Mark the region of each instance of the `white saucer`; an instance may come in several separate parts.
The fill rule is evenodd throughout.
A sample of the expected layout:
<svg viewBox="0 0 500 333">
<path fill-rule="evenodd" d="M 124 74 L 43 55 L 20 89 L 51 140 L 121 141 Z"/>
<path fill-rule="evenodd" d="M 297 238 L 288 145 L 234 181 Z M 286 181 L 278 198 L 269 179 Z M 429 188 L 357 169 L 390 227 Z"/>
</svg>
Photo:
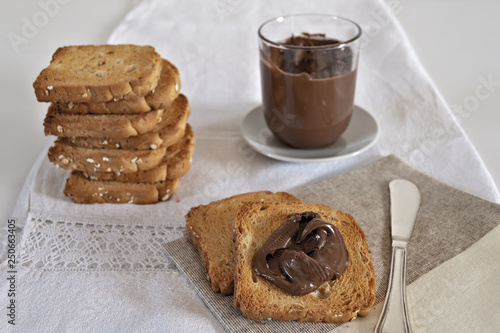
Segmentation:
<svg viewBox="0 0 500 333">
<path fill-rule="evenodd" d="M 277 140 L 268 128 L 265 122 L 262 106 L 258 106 L 246 115 L 242 123 L 241 128 L 244 137 L 247 143 L 257 151 L 262 154 L 271 158 L 283 161 L 294 162 L 320 162 L 331 161 L 354 156 L 370 148 L 377 140 L 379 129 L 378 125 L 374 117 L 369 113 L 358 106 L 354 106 L 351 121 L 347 129 L 340 138 L 331 145 L 323 148 L 313 149 L 299 149 L 290 147 Z"/>
</svg>

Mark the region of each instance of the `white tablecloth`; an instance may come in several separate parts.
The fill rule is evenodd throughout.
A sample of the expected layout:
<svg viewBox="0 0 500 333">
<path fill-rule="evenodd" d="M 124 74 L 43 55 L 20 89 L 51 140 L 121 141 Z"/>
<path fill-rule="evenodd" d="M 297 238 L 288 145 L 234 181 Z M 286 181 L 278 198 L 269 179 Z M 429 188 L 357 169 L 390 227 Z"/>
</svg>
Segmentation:
<svg viewBox="0 0 500 333">
<path fill-rule="evenodd" d="M 366 165 L 382 156 L 395 154 L 415 168 L 446 183 L 491 201 L 500 202 L 500 195 L 485 167 L 422 67 L 388 5 L 380 1 L 364 0 L 338 1 L 242 1 L 238 0 L 192 1 L 144 1 L 140 3 L 113 32 L 109 39 L 110 43 L 152 44 L 162 56 L 176 65 L 181 72 L 182 92 L 189 98 L 192 110 L 189 122 L 193 127 L 197 142 L 191 170 L 181 181 L 180 187 L 172 201 L 148 206 L 118 205 L 75 205 L 61 193 L 68 172 L 52 167 L 42 151 L 27 180 L 14 214 L 22 231 L 19 247 L 17 311 L 17 327 L 6 325 L 9 330 L 28 331 L 159 331 L 223 331 L 222 327 L 162 253 L 161 244 L 181 236 L 185 213 L 192 207 L 238 193 L 257 190 L 285 191 Z M 355 157 L 331 163 L 302 164 L 279 162 L 260 155 L 244 143 L 239 127 L 244 115 L 260 103 L 260 83 L 258 66 L 257 27 L 265 20 L 280 15 L 311 12 L 330 13 L 350 18 L 360 24 L 364 32 L 355 103 L 370 112 L 382 127 L 377 144 L 369 150 Z M 439 267 L 440 270 L 467 268 L 482 252 L 471 249 Z M 498 275 L 498 267 L 483 267 L 482 291 L 487 294 L 498 292 L 491 278 Z M 413 285 L 439 291 L 439 272 L 432 271 Z M 342 328 L 352 330 L 372 325 L 380 309 L 375 308 L 366 320 L 359 320 Z M 457 315 L 469 309 L 455 305 L 441 308 L 439 313 Z M 477 301 L 466 304 L 478 305 L 475 288 L 457 296 L 458 305 L 467 297 Z M 490 243 L 496 237 L 488 235 L 476 248 L 497 249 Z M 423 323 L 421 329 L 441 328 L 438 320 Z M 424 305 L 432 291 L 413 301 Z M 485 319 L 478 313 L 478 320 L 468 323 L 475 328 Z M 3 280 L 1 292 L 4 296 L 9 285 Z M 489 259 L 498 261 L 498 251 Z"/>
</svg>

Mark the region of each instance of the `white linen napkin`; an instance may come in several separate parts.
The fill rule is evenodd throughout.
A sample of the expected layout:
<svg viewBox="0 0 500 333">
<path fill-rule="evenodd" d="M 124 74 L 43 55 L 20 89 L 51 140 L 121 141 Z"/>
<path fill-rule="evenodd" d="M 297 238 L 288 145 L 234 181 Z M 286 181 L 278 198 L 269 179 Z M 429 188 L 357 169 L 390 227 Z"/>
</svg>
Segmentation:
<svg viewBox="0 0 500 333">
<path fill-rule="evenodd" d="M 397 21 L 388 6 L 379 0 L 323 1 L 177 1 L 143 0 L 110 35 L 109 43 L 132 43 L 153 45 L 161 55 L 179 67 L 182 83 L 181 92 L 189 98 L 192 110 L 190 119 L 197 141 L 191 171 L 181 179 L 180 188 L 171 201 L 147 206 L 121 205 L 76 205 L 63 195 L 62 190 L 68 173 L 51 165 L 43 152 L 33 167 L 13 214 L 19 227 L 24 227 L 20 244 L 18 304 L 24 304 L 19 309 L 19 326 L 7 328 L 22 331 L 183 331 L 223 331 L 222 327 L 175 269 L 165 262 L 160 244 L 181 237 L 185 214 L 191 207 L 238 193 L 259 190 L 285 191 L 331 177 L 370 163 L 380 157 L 394 153 L 416 169 L 448 184 L 491 201 L 500 202 L 500 195 L 479 157 L 422 67 Z M 377 144 L 369 150 L 355 157 L 331 163 L 302 164 L 279 162 L 260 155 L 244 143 L 239 128 L 244 115 L 260 103 L 260 83 L 258 65 L 257 28 L 263 21 L 279 15 L 314 12 L 334 14 L 350 18 L 359 23 L 364 31 L 355 103 L 373 114 L 382 128 Z M 8 285 L 3 280 L 0 291 L 5 295 Z"/>
</svg>

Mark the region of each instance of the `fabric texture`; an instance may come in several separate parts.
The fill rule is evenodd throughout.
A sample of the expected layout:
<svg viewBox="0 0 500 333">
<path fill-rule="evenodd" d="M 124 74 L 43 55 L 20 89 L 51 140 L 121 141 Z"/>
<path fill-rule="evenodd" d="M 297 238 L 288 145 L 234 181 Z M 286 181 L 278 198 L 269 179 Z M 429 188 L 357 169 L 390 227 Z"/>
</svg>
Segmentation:
<svg viewBox="0 0 500 333">
<path fill-rule="evenodd" d="M 46 158 L 47 146 L 32 167 L 13 214 L 16 220 L 18 253 L 16 302 L 19 306 L 17 326 L 0 326 L 0 331 L 38 332 L 61 331 L 84 332 L 142 331 L 153 332 L 222 332 L 224 328 L 163 252 L 162 245 L 184 236 L 184 216 L 191 207 L 241 193 L 260 190 L 291 191 L 367 166 L 383 157 L 394 154 L 413 168 L 451 186 L 492 202 L 500 202 L 498 191 L 479 157 L 422 67 L 392 11 L 403 8 L 388 5 L 380 0 L 319 1 L 174 1 L 144 0 L 117 26 L 108 43 L 152 44 L 162 56 L 172 62 L 181 71 L 182 93 L 189 97 L 192 113 L 188 121 L 192 126 L 197 142 L 190 171 L 181 180 L 179 188 L 171 201 L 145 206 L 104 204 L 100 205 L 76 205 L 62 194 L 68 172 L 54 167 Z M 380 125 L 379 139 L 372 148 L 351 158 L 328 163 L 289 163 L 272 160 L 257 153 L 246 144 L 240 132 L 240 125 L 245 115 L 260 104 L 260 87 L 257 30 L 262 22 L 280 15 L 311 12 L 329 13 L 347 17 L 359 23 L 364 32 L 358 75 L 355 103 L 372 114 Z M 410 276 L 414 285 L 426 277 L 429 285 L 438 285 L 442 275 L 430 275 L 434 270 L 463 255 L 457 262 L 460 268 L 478 262 L 479 251 L 468 256 L 466 248 L 488 246 L 467 238 L 477 228 L 481 229 L 483 215 L 478 215 L 471 230 L 464 230 L 465 239 L 435 269 L 420 267 L 421 278 Z M 375 308 L 368 317 L 337 329 L 363 330 L 362 325 L 368 325 L 376 314 Z M 337 201 L 332 205 L 352 214 L 356 207 L 355 203 Z M 410 249 L 412 265 L 425 261 L 418 252 Z M 378 223 L 387 221 L 386 207 L 381 207 L 376 216 Z M 380 230 L 371 237 L 387 241 L 387 230 L 379 225 Z M 378 188 L 371 200 L 386 198 L 385 190 Z M 372 223 L 363 212 L 356 216 L 360 223 Z M 8 281 L 1 280 L 0 293 L 7 295 Z M 479 281 L 490 281 L 490 271 L 481 269 L 485 275 Z M 492 293 L 499 292 L 488 284 L 482 287 Z M 437 252 L 444 248 L 443 243 L 435 242 Z M 379 286 L 383 286 L 383 276 L 378 275 Z M 430 324 L 422 315 L 421 325 Z M 367 191 L 360 183 L 356 190 Z M 374 251 L 374 261 L 381 254 Z M 476 315 L 481 319 L 486 310 Z M 438 312 L 446 315 L 446 307 Z M 327 200 L 326 195 L 316 199 Z"/>
</svg>

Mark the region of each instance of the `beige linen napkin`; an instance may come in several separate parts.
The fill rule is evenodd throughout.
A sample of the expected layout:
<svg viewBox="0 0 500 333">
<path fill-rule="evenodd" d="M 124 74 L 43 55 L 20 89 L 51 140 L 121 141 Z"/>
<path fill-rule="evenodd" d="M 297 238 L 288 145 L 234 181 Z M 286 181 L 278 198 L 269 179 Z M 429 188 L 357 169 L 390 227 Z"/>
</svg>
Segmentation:
<svg viewBox="0 0 500 333">
<path fill-rule="evenodd" d="M 402 178 L 412 181 L 420 188 L 422 198 L 414 232 L 410 243 L 408 257 L 407 284 L 411 284 L 428 272 L 461 253 L 475 243 L 500 223 L 500 206 L 451 187 L 413 169 L 397 158 L 391 155 L 363 168 L 329 179 L 295 189 L 292 193 L 307 203 L 323 203 L 352 215 L 365 232 L 371 252 L 371 258 L 374 265 L 377 283 L 376 296 L 376 303 L 382 302 L 386 296 L 391 254 L 390 217 L 390 201 L 388 183 L 393 179 Z M 213 313 L 230 332 L 327 332 L 335 328 L 336 324 L 268 321 L 257 322 L 244 318 L 238 310 L 234 308 L 231 297 L 213 293 L 206 279 L 203 265 L 195 250 L 186 238 L 182 238 L 165 245 L 166 250 L 178 267 L 193 285 Z M 425 289 L 416 291 L 425 294 Z M 429 320 L 435 320 L 430 313 Z"/>
</svg>

